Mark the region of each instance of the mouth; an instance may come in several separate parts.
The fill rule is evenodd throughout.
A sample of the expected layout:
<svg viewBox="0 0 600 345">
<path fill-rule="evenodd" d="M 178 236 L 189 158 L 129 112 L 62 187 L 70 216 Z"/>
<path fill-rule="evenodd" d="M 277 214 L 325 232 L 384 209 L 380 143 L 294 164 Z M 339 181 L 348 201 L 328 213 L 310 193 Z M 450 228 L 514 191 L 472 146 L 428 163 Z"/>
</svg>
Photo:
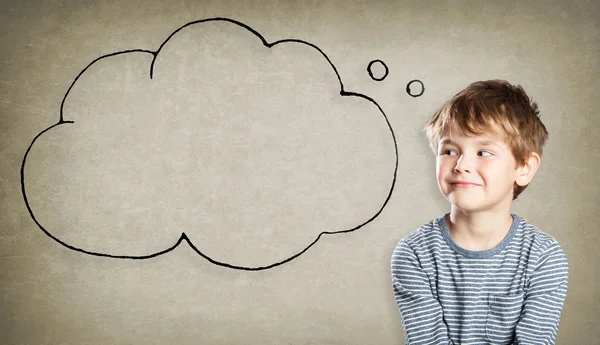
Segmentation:
<svg viewBox="0 0 600 345">
<path fill-rule="evenodd" d="M 454 187 L 459 188 L 467 188 L 476 187 L 480 185 L 478 184 L 468 182 L 451 182 L 453 183 L 449 183 Z"/>
</svg>

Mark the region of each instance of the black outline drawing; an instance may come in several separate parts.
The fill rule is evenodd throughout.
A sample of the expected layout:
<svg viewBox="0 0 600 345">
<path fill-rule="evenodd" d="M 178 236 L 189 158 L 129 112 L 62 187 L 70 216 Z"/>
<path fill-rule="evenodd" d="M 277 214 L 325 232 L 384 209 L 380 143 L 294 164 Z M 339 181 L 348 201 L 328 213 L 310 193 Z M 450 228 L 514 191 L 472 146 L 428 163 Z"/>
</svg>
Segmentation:
<svg viewBox="0 0 600 345">
<path fill-rule="evenodd" d="M 410 96 L 417 98 L 415 97 L 419 97 L 424 94 L 425 89 L 424 85 L 420 80 L 416 79 L 413 79 L 415 80 L 411 80 L 408 84 L 407 82 L 406 91 Z M 420 93 L 416 94 L 413 95 L 410 88 L 411 84 L 417 82 L 421 85 L 421 89 Z"/>
<path fill-rule="evenodd" d="M 369 75 L 373 80 L 378 81 L 383 81 L 387 76 L 389 72 L 389 70 L 387 66 L 382 60 L 376 59 L 377 60 L 373 60 L 368 64 L 367 69 Z M 372 65 L 378 62 L 384 66 L 385 71 L 384 75 L 380 78 L 378 78 L 374 77 L 372 70 Z"/>
<path fill-rule="evenodd" d="M 256 271 L 270 269 L 288 262 L 298 257 L 310 249 L 324 235 L 332 235 L 352 232 L 361 228 L 379 216 L 391 198 L 396 182 L 398 167 L 398 151 L 396 137 L 387 116 L 377 102 L 368 96 L 354 92 L 346 91 L 336 68 L 325 53 L 315 45 L 299 39 L 285 39 L 269 43 L 257 31 L 242 23 L 232 19 L 219 17 L 214 17 L 190 22 L 182 26 L 169 35 L 156 51 L 138 49 L 121 51 L 105 55 L 95 59 L 78 74 L 66 92 L 61 103 L 59 121 L 41 132 L 35 137 L 25 152 L 20 170 L 21 182 L 21 189 L 24 201 L 31 217 L 36 224 L 46 235 L 65 247 L 78 252 L 90 255 L 120 259 L 149 259 L 172 251 L 184 241 L 198 254 L 211 263 L 224 267 L 237 270 Z M 150 68 L 150 80 L 153 76 L 154 62 L 163 47 L 176 33 L 188 26 L 208 21 L 225 21 L 239 26 L 258 36 L 265 47 L 270 48 L 278 44 L 291 42 L 306 45 L 318 51 L 328 62 L 335 73 L 340 84 L 340 95 L 345 97 L 349 96 L 362 98 L 374 104 L 384 117 L 393 139 L 395 154 L 395 167 L 391 187 L 379 210 L 372 216 L 361 224 L 352 228 L 338 231 L 322 231 L 315 240 L 298 253 L 282 261 L 265 266 L 257 267 L 248 267 L 232 265 L 225 262 L 220 262 L 206 255 L 196 247 L 184 232 L 181 235 L 174 245 L 161 251 L 149 255 L 137 256 L 115 255 L 89 251 L 76 247 L 64 242 L 45 229 L 36 218 L 28 202 L 25 184 L 24 170 L 28 155 L 36 140 L 45 133 L 57 126 L 74 123 L 74 121 L 68 121 L 63 118 L 63 109 L 67 96 L 82 74 L 95 63 L 102 59 L 117 55 L 138 52 L 152 54 L 153 58 Z"/>
</svg>

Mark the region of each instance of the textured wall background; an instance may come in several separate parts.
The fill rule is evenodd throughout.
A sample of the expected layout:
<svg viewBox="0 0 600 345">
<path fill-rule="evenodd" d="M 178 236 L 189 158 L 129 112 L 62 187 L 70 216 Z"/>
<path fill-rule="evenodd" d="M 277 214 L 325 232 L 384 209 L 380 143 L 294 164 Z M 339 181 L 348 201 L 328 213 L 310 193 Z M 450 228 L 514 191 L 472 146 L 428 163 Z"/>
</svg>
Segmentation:
<svg viewBox="0 0 600 345">
<path fill-rule="evenodd" d="M 389 257 L 398 240 L 418 226 L 450 209 L 436 186 L 434 158 L 421 131 L 426 120 L 444 101 L 474 80 L 499 78 L 523 85 L 538 103 L 550 137 L 536 178 L 514 205 L 513 211 L 557 238 L 568 255 L 572 275 L 559 331 L 559 344 L 594 344 L 600 336 L 599 237 L 596 228 L 600 176 L 598 76 L 599 6 L 596 2 L 388 1 L 273 2 L 211 1 L 6 1 L 0 3 L 0 132 L 0 338 L 8 344 L 399 344 L 403 339 L 399 315 L 391 292 Z M 113 256 L 146 257 L 172 247 L 184 231 L 196 248 L 216 262 L 201 257 L 185 242 L 168 253 L 143 260 L 109 258 L 70 250 L 44 233 L 31 217 L 21 190 L 21 167 L 26 150 L 38 134 L 61 120 L 61 103 L 75 79 L 95 58 L 132 49 L 148 50 L 101 59 L 82 74 L 64 102 L 63 123 L 39 137 L 31 149 L 24 172 L 29 205 L 38 222 L 55 238 L 80 250 Z M 291 38 L 306 41 L 321 49 L 335 66 L 345 90 L 370 97 L 340 96 L 340 80 L 318 51 L 302 44 L 285 43 L 268 49 L 249 30 L 223 22 L 191 26 L 172 37 L 157 56 L 153 79 L 148 78 L 154 54 L 176 29 L 193 20 L 224 16 L 248 25 L 268 42 Z M 295 259 L 267 270 L 246 271 L 280 263 L 305 249 L 322 231 L 346 231 L 367 222 L 353 232 L 322 236 L 316 244 Z M 390 69 L 386 79 L 377 82 L 369 76 L 366 65 L 378 58 Z M 427 88 L 421 97 L 410 97 L 405 91 L 408 81 L 419 78 Z M 397 147 L 398 169 L 392 195 L 379 216 L 368 222 L 381 208 L 392 187 Z"/>
</svg>

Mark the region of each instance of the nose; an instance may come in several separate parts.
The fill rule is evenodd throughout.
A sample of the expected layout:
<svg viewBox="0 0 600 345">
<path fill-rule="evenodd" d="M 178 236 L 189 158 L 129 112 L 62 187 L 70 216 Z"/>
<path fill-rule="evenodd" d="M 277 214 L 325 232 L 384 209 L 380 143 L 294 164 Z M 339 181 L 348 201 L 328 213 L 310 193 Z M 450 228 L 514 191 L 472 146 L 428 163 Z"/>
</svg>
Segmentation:
<svg viewBox="0 0 600 345">
<path fill-rule="evenodd" d="M 462 154 L 458 159 L 454 168 L 454 172 L 458 173 L 471 172 L 472 167 L 472 163 L 468 157 L 464 154 Z"/>
</svg>

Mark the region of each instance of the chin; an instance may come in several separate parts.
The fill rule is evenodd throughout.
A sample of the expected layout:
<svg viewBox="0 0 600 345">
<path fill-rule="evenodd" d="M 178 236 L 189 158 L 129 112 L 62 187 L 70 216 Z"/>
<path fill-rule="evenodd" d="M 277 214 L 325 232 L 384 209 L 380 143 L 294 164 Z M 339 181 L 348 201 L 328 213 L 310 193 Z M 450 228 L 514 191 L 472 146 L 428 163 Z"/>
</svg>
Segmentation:
<svg viewBox="0 0 600 345">
<path fill-rule="evenodd" d="M 461 211 L 468 212 L 475 212 L 485 210 L 488 206 L 474 200 L 464 200 L 464 198 L 455 198 L 451 197 L 447 199 L 451 204 L 453 208 Z"/>
<path fill-rule="evenodd" d="M 482 207 L 478 207 L 474 205 L 465 205 L 461 204 L 451 203 L 453 209 L 458 210 L 464 212 L 468 212 L 470 213 L 480 211 L 486 209 Z"/>
</svg>

